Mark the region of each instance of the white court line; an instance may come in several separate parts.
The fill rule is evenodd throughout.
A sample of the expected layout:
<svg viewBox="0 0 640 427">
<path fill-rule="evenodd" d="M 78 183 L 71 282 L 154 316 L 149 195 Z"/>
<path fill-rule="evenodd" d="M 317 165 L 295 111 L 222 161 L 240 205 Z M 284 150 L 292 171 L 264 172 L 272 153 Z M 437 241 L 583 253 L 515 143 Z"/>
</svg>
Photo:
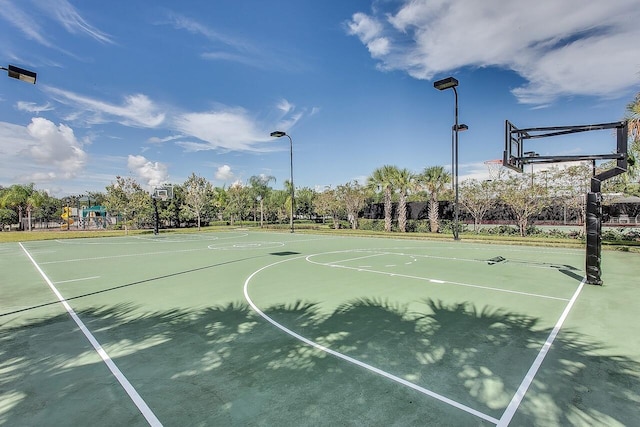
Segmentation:
<svg viewBox="0 0 640 427">
<path fill-rule="evenodd" d="M 206 248 L 198 248 L 196 249 L 191 249 L 177 250 L 167 251 L 151 252 L 143 253 L 125 254 L 105 256 L 82 258 L 69 259 L 65 260 L 51 261 L 41 262 L 40 265 L 55 264 L 62 263 L 75 262 L 79 262 L 95 260 L 108 259 L 121 258 L 143 256 L 150 256 L 168 254 L 180 253 L 189 252 L 202 251 L 209 250 Z"/>
<path fill-rule="evenodd" d="M 533 381 L 549 350 L 574 304 L 582 290 L 586 281 L 586 276 L 585 276 L 572 297 L 549 336 L 542 347 L 533 363 L 502 416 L 497 424 L 498 427 L 504 427 L 508 426 L 526 393 L 529 387 Z"/>
<path fill-rule="evenodd" d="M 55 284 L 60 284 L 74 282 L 89 280 L 97 279 L 101 277 L 102 276 L 90 276 L 92 277 L 88 277 L 73 279 L 68 280 L 60 281 L 55 282 Z"/>
<path fill-rule="evenodd" d="M 23 245 L 20 242 L 19 245 L 38 271 L 53 292 L 99 355 L 112 373 L 138 408 L 147 421 L 152 426 L 163 426 L 153 412 L 113 361 L 104 349 L 77 315 L 52 282 L 33 258 Z"/>
<path fill-rule="evenodd" d="M 251 279 L 261 271 L 281 263 L 303 258 L 303 256 L 276 262 L 263 267 L 251 274 L 246 280 L 244 284 L 244 294 L 245 298 L 251 307 L 262 317 L 277 328 L 302 342 L 350 363 L 361 367 L 417 391 L 484 420 L 497 424 L 499 420 L 451 399 L 403 379 L 373 366 L 331 349 L 302 336 L 277 322 L 260 310 L 252 300 L 249 295 L 248 290 L 248 285 Z"/>
<path fill-rule="evenodd" d="M 332 253 L 361 252 L 373 253 L 381 255 L 409 256 L 416 258 L 434 259 L 452 261 L 460 261 L 486 264 L 491 260 L 484 259 L 451 257 L 432 255 L 419 254 L 399 252 L 389 252 L 389 249 L 399 249 L 403 250 L 412 249 L 416 249 L 418 248 L 405 247 L 400 248 L 390 248 L 368 249 L 364 250 L 360 249 L 331 252 Z M 503 261 L 507 263 L 511 262 L 522 265 L 522 267 L 548 269 L 558 270 L 558 267 L 551 265 L 530 265 L 525 262 L 517 260 L 509 260 L 508 258 Z M 348 260 L 333 261 L 332 263 L 350 261 Z"/>
<path fill-rule="evenodd" d="M 459 282 L 448 281 L 430 278 L 409 275 L 398 273 L 392 273 L 383 271 L 379 271 L 360 267 L 352 267 L 340 265 L 332 263 L 322 263 L 310 260 L 310 258 L 318 254 L 306 256 L 307 261 L 314 264 L 357 271 L 362 272 L 366 272 L 385 275 L 393 277 L 401 277 L 429 282 L 439 284 L 448 284 L 457 286 L 468 287 L 499 292 L 507 293 L 540 298 L 564 301 L 570 301 L 566 298 L 563 298 L 525 292 L 492 287 Z"/>
<path fill-rule="evenodd" d="M 338 263 L 354 261 L 368 258 L 380 256 L 385 255 L 382 253 L 375 253 L 368 255 L 349 259 L 334 261 L 324 265 L 329 265 L 334 266 L 332 265 L 339 266 L 335 263 Z"/>
</svg>

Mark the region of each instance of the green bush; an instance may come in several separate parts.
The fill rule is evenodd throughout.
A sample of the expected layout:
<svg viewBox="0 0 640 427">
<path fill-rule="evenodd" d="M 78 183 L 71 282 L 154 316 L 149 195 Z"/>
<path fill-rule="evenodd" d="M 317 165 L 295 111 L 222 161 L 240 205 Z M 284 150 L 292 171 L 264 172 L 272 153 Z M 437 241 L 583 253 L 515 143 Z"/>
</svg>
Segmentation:
<svg viewBox="0 0 640 427">
<path fill-rule="evenodd" d="M 453 229 L 454 221 L 448 220 L 440 220 L 438 232 L 442 234 L 453 234 Z M 458 222 L 458 231 L 460 234 L 469 232 L 469 227 L 466 223 Z"/>
<path fill-rule="evenodd" d="M 407 222 L 406 231 L 408 232 L 427 233 L 431 230 L 429 228 L 429 224 L 428 220 L 408 220 Z"/>
<path fill-rule="evenodd" d="M 361 218 L 363 219 L 359 219 L 359 227 L 361 230 L 372 231 L 384 231 L 384 220 L 374 219 L 367 219 Z"/>
<path fill-rule="evenodd" d="M 504 225 L 499 225 L 495 227 L 485 228 L 481 229 L 479 233 L 494 235 L 519 235 L 519 231 L 517 227 L 512 226 L 502 224 Z"/>
<path fill-rule="evenodd" d="M 607 229 L 609 230 L 604 230 L 602 233 L 602 240 L 612 241 L 616 241 L 625 240 L 624 235 L 623 233 L 615 229 Z"/>
</svg>

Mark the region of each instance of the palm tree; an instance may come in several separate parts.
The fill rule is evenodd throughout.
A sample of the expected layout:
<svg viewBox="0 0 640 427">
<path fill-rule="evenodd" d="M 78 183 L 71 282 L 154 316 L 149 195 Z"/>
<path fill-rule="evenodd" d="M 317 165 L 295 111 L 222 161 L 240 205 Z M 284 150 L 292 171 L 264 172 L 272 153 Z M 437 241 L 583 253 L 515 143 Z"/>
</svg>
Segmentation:
<svg viewBox="0 0 640 427">
<path fill-rule="evenodd" d="M 629 103 L 626 108 L 627 112 L 625 119 L 628 121 L 628 128 L 629 136 L 631 140 L 631 144 L 628 151 L 629 156 L 629 160 L 628 174 L 625 174 L 631 179 L 639 178 L 640 172 L 640 91 L 636 96 L 633 102 Z"/>
<path fill-rule="evenodd" d="M 640 139 L 640 91 L 636 96 L 634 100 L 626 106 L 627 114 L 626 119 L 628 120 L 629 134 L 634 142 Z"/>
<path fill-rule="evenodd" d="M 430 223 L 430 230 L 437 233 L 439 230 L 439 207 L 438 198 L 444 190 L 447 183 L 451 182 L 451 175 L 441 166 L 432 166 L 424 169 L 417 179 L 421 187 L 423 187 L 429 194 L 429 208 L 428 215 Z"/>
<path fill-rule="evenodd" d="M 394 187 L 398 192 L 399 196 L 398 211 L 398 228 L 400 232 L 406 232 L 407 212 L 407 195 L 413 188 L 415 184 L 414 180 L 415 176 L 408 169 L 404 168 L 405 169 L 398 169 L 395 173 L 393 179 Z"/>
<path fill-rule="evenodd" d="M 392 219 L 392 196 L 394 188 L 394 183 L 393 179 L 398 169 L 396 166 L 386 165 L 376 169 L 368 179 L 367 186 L 375 192 L 383 191 L 384 203 L 385 229 L 386 233 L 391 231 Z"/>
<path fill-rule="evenodd" d="M 260 227 L 263 228 L 264 218 L 264 201 L 271 190 L 269 184 L 272 180 L 274 183 L 277 179 L 273 176 L 267 175 L 260 175 L 258 176 L 251 176 L 249 179 L 249 184 L 252 190 L 254 197 L 258 199 L 260 204 Z"/>
</svg>

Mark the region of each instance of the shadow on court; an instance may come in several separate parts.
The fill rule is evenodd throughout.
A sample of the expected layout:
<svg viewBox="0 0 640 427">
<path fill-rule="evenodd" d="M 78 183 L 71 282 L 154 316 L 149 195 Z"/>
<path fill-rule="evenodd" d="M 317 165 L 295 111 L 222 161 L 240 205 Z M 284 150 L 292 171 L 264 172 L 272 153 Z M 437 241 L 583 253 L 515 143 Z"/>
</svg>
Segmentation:
<svg viewBox="0 0 640 427">
<path fill-rule="evenodd" d="M 148 284 L 155 281 L 184 275 L 200 271 L 205 270 L 254 259 L 266 256 L 262 255 L 260 256 L 248 257 L 221 262 L 216 263 L 204 266 L 153 277 L 124 284 L 72 297 L 65 298 L 66 301 L 70 301 L 109 292 L 126 288 L 138 285 Z M 35 305 L 4 313 L 0 313 L 0 317 L 6 316 L 52 305 L 60 304 L 59 300 L 49 302 Z"/>
<path fill-rule="evenodd" d="M 133 305 L 99 307 L 78 313 L 164 425 L 444 425 L 482 425 L 484 421 L 413 390 L 327 354 L 284 334 L 250 310 L 243 302 L 197 311 L 166 311 L 137 315 Z M 418 313 L 401 306 L 366 298 L 346 303 L 328 316 L 320 316 L 313 303 L 301 302 L 264 310 L 270 317 L 310 339 L 500 419 L 502 413 L 550 331 L 539 327 L 537 318 L 468 303 L 448 305 L 436 300 L 423 300 Z M 29 325 L 0 329 L 0 425 L 145 425 L 139 413 L 82 336 L 71 325 L 67 313 L 55 317 L 33 320 Z M 605 357 L 602 346 L 572 331 L 563 331 L 557 338 L 511 425 L 633 425 L 639 418 L 640 363 L 623 357 Z"/>
</svg>

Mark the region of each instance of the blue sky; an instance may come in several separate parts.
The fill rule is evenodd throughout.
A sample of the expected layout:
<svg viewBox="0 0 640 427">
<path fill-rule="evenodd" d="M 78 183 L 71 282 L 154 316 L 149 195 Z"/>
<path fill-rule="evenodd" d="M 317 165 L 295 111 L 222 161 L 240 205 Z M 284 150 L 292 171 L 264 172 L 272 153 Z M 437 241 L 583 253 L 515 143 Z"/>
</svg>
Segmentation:
<svg viewBox="0 0 640 427">
<path fill-rule="evenodd" d="M 635 0 L 583 1 L 531 0 L 317 1 L 285 0 L 99 2 L 58 0 L 0 0 L 0 65 L 12 64 L 38 72 L 36 86 L 3 77 L 0 81 L 0 185 L 31 182 L 57 196 L 104 190 L 118 175 L 135 177 L 147 189 L 164 182 L 181 183 L 193 172 L 220 186 L 248 180 L 251 175 L 273 175 L 278 189 L 289 176 L 289 139 L 270 139 L 269 132 L 282 129 L 293 137 L 295 185 L 321 189 L 355 180 L 362 182 L 379 166 L 390 164 L 416 172 L 433 165 L 450 166 L 454 92 L 434 90 L 433 81 L 451 75 L 459 79 L 460 122 L 468 124 L 470 130 L 460 134 L 460 177 L 487 177 L 484 161 L 502 157 L 505 118 L 522 127 L 602 123 L 621 120 L 626 105 L 640 89 L 640 11 Z M 527 148 L 542 154 L 604 154 L 616 148 L 613 134 L 604 130 L 571 138 L 541 140 Z"/>
</svg>

